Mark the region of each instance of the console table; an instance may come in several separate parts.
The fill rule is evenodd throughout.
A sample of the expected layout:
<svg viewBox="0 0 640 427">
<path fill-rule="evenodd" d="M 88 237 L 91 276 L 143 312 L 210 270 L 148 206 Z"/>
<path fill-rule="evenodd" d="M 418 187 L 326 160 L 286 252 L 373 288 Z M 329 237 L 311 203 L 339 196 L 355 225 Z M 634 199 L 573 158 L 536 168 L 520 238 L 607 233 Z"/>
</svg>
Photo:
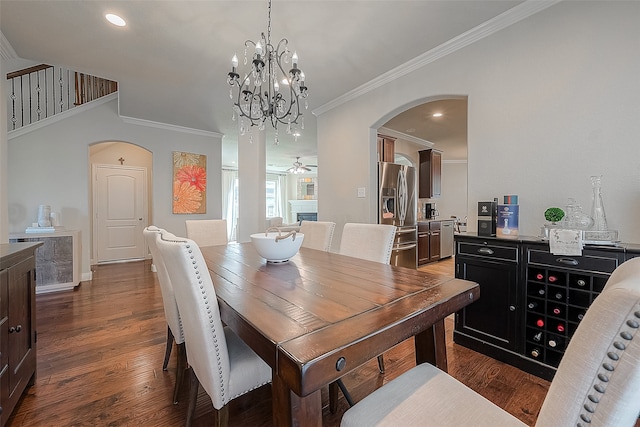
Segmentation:
<svg viewBox="0 0 640 427">
<path fill-rule="evenodd" d="M 80 230 L 56 230 L 55 232 L 45 233 L 13 233 L 8 236 L 11 243 L 22 242 L 40 242 L 44 243 L 36 250 L 36 274 L 37 280 L 36 293 L 39 294 L 67 290 L 71 290 L 80 283 L 81 272 L 80 268 L 81 250 Z"/>
</svg>

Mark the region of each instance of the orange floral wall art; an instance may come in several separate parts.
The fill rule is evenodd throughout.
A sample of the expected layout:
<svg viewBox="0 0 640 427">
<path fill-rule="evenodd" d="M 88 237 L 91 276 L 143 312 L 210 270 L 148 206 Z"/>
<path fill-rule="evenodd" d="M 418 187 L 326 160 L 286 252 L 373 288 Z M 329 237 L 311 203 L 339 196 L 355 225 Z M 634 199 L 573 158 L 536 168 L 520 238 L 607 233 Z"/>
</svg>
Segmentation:
<svg viewBox="0 0 640 427">
<path fill-rule="evenodd" d="M 173 152 L 173 214 L 201 214 L 206 213 L 206 186 L 207 182 L 206 165 L 206 155 L 197 154 L 182 152 Z"/>
</svg>

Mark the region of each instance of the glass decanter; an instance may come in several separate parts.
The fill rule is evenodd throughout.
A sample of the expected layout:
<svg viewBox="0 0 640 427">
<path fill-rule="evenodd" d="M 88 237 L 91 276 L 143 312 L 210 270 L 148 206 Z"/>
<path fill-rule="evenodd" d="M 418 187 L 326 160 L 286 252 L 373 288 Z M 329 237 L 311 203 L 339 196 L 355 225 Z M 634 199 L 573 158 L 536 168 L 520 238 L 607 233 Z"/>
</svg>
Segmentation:
<svg viewBox="0 0 640 427">
<path fill-rule="evenodd" d="M 591 215 L 593 222 L 591 229 L 597 231 L 607 231 L 608 227 L 604 208 L 603 203 L 601 191 L 601 184 L 602 176 L 591 176 L 591 180 L 593 192 L 593 197 L 592 204 Z"/>
<path fill-rule="evenodd" d="M 570 229 L 585 230 L 591 227 L 592 223 L 592 218 L 585 214 L 583 212 L 581 205 L 577 203 L 575 199 L 569 197 L 568 202 L 566 209 L 566 215 L 561 223 L 563 227 Z"/>
</svg>

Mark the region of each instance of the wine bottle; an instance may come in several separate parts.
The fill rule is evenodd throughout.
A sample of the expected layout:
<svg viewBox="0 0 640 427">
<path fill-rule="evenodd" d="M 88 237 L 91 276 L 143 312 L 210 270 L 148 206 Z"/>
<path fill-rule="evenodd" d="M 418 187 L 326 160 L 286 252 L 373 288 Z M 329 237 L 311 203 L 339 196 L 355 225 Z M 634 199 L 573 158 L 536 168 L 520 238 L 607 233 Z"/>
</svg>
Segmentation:
<svg viewBox="0 0 640 427">
<path fill-rule="evenodd" d="M 544 280 L 544 274 L 543 274 L 539 272 L 535 275 L 536 279 L 540 281 Z"/>
<path fill-rule="evenodd" d="M 586 281 L 583 279 L 578 279 L 576 283 L 577 283 L 578 286 L 583 287 L 586 285 Z"/>
<path fill-rule="evenodd" d="M 551 312 L 556 316 L 557 316 L 561 315 L 562 311 L 560 307 L 556 306 L 552 308 Z"/>
<path fill-rule="evenodd" d="M 535 322 L 536 326 L 537 326 L 541 328 L 544 327 L 545 324 L 544 319 L 540 318 Z"/>
<path fill-rule="evenodd" d="M 565 327 L 563 323 L 558 323 L 556 326 L 556 330 L 559 332 L 563 333 L 565 331 Z"/>
<path fill-rule="evenodd" d="M 542 332 L 538 332 L 532 337 L 533 341 L 540 342 L 542 337 Z"/>
<path fill-rule="evenodd" d="M 534 301 L 532 301 L 528 303 L 528 308 L 532 310 L 536 308 L 538 305 L 538 303 Z"/>
<path fill-rule="evenodd" d="M 549 347 L 558 349 L 562 348 L 563 344 L 563 340 L 559 337 L 551 337 L 548 341 L 547 343 Z"/>
<path fill-rule="evenodd" d="M 584 314 L 586 313 L 582 312 L 578 314 L 577 317 L 578 321 L 582 320 L 584 316 Z"/>
<path fill-rule="evenodd" d="M 544 295 L 545 294 L 545 290 L 544 288 L 540 288 L 538 291 L 539 296 L 540 295 Z"/>
<path fill-rule="evenodd" d="M 530 353 L 532 357 L 536 358 L 540 357 L 541 352 L 540 351 L 538 348 L 533 348 Z"/>
<path fill-rule="evenodd" d="M 548 278 L 548 281 L 552 283 L 557 281 L 558 280 L 557 276 L 550 275 Z"/>
<path fill-rule="evenodd" d="M 563 300 L 564 296 L 564 294 L 562 292 L 558 291 L 554 294 L 554 298 L 558 300 Z"/>
</svg>

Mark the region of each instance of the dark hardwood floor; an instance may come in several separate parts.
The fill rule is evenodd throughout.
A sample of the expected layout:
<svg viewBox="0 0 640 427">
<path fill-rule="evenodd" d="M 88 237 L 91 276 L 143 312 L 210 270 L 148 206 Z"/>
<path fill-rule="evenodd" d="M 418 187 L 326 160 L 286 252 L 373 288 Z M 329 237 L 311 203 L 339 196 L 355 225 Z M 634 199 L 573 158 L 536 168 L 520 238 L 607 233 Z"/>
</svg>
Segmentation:
<svg viewBox="0 0 640 427">
<path fill-rule="evenodd" d="M 167 371 L 162 371 L 166 331 L 160 290 L 148 261 L 95 267 L 92 281 L 83 283 L 76 291 L 37 296 L 38 365 L 36 382 L 22 398 L 8 423 L 9 427 L 28 426 L 184 426 L 187 400 L 188 375 L 183 386 L 179 404 L 173 405 L 171 401 L 176 371 L 175 350 Z M 534 423 L 548 388 L 548 382 L 453 343 L 452 338 L 453 320 L 446 319 L 449 373 L 529 425 Z M 346 375 L 344 381 L 356 401 L 414 365 L 413 343 L 410 339 L 385 353 L 386 375 L 379 375 L 376 359 Z M 266 386 L 231 402 L 229 424 L 233 426 L 272 426 L 270 386 Z M 323 421 L 325 426 L 338 426 L 347 405 L 342 395 L 336 415 L 328 412 L 328 397 L 325 389 L 323 393 Z M 196 426 L 208 425 L 212 407 L 208 396 L 201 390 L 198 400 Z M 421 268 L 453 277 L 453 263 L 450 259 Z"/>
</svg>

